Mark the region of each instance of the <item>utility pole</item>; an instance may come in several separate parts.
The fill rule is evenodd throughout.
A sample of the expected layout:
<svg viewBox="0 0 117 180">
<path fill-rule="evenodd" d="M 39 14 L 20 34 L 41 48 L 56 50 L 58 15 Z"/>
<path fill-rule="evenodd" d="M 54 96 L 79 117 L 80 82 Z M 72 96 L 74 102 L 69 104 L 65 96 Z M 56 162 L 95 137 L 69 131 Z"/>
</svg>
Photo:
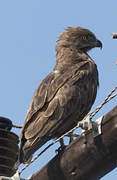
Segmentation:
<svg viewBox="0 0 117 180">
<path fill-rule="evenodd" d="M 64 152 L 61 153 L 56 156 L 45 166 L 39 171 L 37 173 L 33 174 L 30 180 L 84 180 L 98 180 L 117 166 L 117 105 L 116 107 L 112 109 L 109 113 L 102 117 L 101 126 L 101 134 L 95 137 L 93 137 L 91 130 L 84 135 L 84 133 L 80 136 L 68 146 L 67 147 Z"/>
</svg>

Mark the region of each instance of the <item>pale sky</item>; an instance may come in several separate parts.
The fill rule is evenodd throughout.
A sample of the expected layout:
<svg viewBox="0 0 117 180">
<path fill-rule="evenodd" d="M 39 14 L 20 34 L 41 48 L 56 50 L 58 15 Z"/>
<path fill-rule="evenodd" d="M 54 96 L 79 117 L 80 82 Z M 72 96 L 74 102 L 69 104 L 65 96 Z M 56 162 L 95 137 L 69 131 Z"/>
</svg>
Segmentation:
<svg viewBox="0 0 117 180">
<path fill-rule="evenodd" d="M 31 102 L 34 91 L 45 76 L 50 72 L 51 72 L 55 64 L 56 56 L 55 50 L 56 42 L 59 33 L 63 31 L 65 27 L 72 26 L 80 26 L 86 28 L 88 28 L 95 33 L 98 39 L 102 41 L 103 45 L 102 52 L 98 48 L 92 50 L 89 54 L 95 61 L 98 67 L 100 85 L 95 103 L 92 109 L 96 108 L 104 99 L 108 94 L 117 84 L 117 80 L 116 76 L 117 70 L 117 65 L 114 63 L 117 59 L 117 40 L 113 40 L 110 35 L 114 32 L 117 32 L 117 25 L 116 21 L 117 13 L 117 1 L 113 0 L 109 1 L 105 0 L 100 0 L 96 1 L 92 0 L 83 1 L 75 0 L 61 0 L 57 1 L 53 0 L 47 1 L 43 0 L 0 0 L 0 66 L 1 67 L 0 74 L 0 80 L 1 84 L 0 93 L 0 115 L 11 119 L 14 124 L 23 125 L 27 110 Z M 34 163 L 21 174 L 23 178 L 27 177 L 36 172 L 46 164 L 51 158 L 55 156 L 55 150 L 59 145 L 57 144 L 51 148 L 45 153 Z M 106 113 L 116 106 L 117 97 L 113 100 L 105 105 L 95 118 L 97 118 Z M 101 179 L 103 180 L 117 180 L 117 171 L 116 169 Z M 20 130 L 15 131 L 19 136 Z"/>
</svg>

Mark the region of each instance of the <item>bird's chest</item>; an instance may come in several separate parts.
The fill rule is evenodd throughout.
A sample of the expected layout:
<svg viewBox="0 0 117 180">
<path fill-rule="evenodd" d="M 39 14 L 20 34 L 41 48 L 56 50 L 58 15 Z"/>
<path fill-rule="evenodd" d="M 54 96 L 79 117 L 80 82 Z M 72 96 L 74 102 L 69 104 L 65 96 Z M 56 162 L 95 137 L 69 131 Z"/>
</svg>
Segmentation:
<svg viewBox="0 0 117 180">
<path fill-rule="evenodd" d="M 76 93 L 76 97 L 80 99 L 80 101 L 81 101 L 88 105 L 90 102 L 94 101 L 95 97 L 96 97 L 97 89 L 98 79 L 93 79 L 95 78 L 91 75 L 87 75 L 89 76 L 86 76 L 78 81 L 75 82 L 73 86 L 74 92 L 75 95 Z"/>
</svg>

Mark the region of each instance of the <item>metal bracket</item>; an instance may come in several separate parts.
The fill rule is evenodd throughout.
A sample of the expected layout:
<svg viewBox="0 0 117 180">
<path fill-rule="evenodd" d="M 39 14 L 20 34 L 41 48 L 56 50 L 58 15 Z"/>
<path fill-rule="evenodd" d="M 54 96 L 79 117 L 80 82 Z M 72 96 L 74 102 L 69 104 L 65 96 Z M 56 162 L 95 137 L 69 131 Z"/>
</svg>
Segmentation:
<svg viewBox="0 0 117 180">
<path fill-rule="evenodd" d="M 100 118 L 99 118 L 94 122 L 92 122 L 93 138 L 94 137 L 96 137 L 101 134 L 102 130 L 101 132 L 101 125 L 103 117 L 102 115 Z"/>
<path fill-rule="evenodd" d="M 83 133 L 84 132 L 88 130 L 91 130 L 92 128 L 92 124 L 91 120 L 90 115 L 88 115 L 80 122 L 79 123 L 79 127 L 81 127 Z"/>
<path fill-rule="evenodd" d="M 95 137 L 101 134 L 101 124 L 103 116 L 102 116 L 95 121 L 95 123 L 93 120 L 92 122 L 89 114 L 86 118 L 79 123 L 79 127 L 83 128 L 82 129 L 82 133 L 86 132 L 87 131 L 92 130 L 93 137 Z"/>
</svg>

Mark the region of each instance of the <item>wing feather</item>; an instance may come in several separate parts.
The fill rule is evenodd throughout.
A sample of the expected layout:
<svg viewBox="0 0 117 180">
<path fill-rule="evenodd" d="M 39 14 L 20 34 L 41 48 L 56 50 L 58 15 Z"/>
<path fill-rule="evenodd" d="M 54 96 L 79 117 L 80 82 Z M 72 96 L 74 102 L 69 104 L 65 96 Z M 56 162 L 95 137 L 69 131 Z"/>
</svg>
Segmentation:
<svg viewBox="0 0 117 180">
<path fill-rule="evenodd" d="M 86 62 L 82 62 L 77 66 L 78 65 L 71 67 L 72 70 L 70 74 L 69 70 L 68 70 L 56 77 L 54 73 L 49 74 L 42 82 L 35 92 L 32 103 L 26 118 L 25 124 L 22 130 L 21 136 L 21 138 L 24 133 L 25 138 L 28 139 L 36 137 L 36 140 L 38 137 L 42 137 L 45 135 L 51 136 L 51 134 L 54 134 L 52 129 L 56 129 L 53 127 L 59 126 L 64 120 L 65 119 L 75 111 L 75 106 L 78 107 L 78 104 L 80 104 L 80 97 L 82 97 L 79 89 L 74 88 L 73 84 L 78 83 L 83 76 L 89 72 L 87 71 L 82 70 L 82 68 L 87 65 L 87 60 Z M 71 110 L 71 105 L 74 101 L 74 100 L 77 96 L 77 103 L 74 104 L 74 111 L 72 108 Z M 60 121 L 60 120 L 62 116 L 62 121 Z"/>
</svg>

